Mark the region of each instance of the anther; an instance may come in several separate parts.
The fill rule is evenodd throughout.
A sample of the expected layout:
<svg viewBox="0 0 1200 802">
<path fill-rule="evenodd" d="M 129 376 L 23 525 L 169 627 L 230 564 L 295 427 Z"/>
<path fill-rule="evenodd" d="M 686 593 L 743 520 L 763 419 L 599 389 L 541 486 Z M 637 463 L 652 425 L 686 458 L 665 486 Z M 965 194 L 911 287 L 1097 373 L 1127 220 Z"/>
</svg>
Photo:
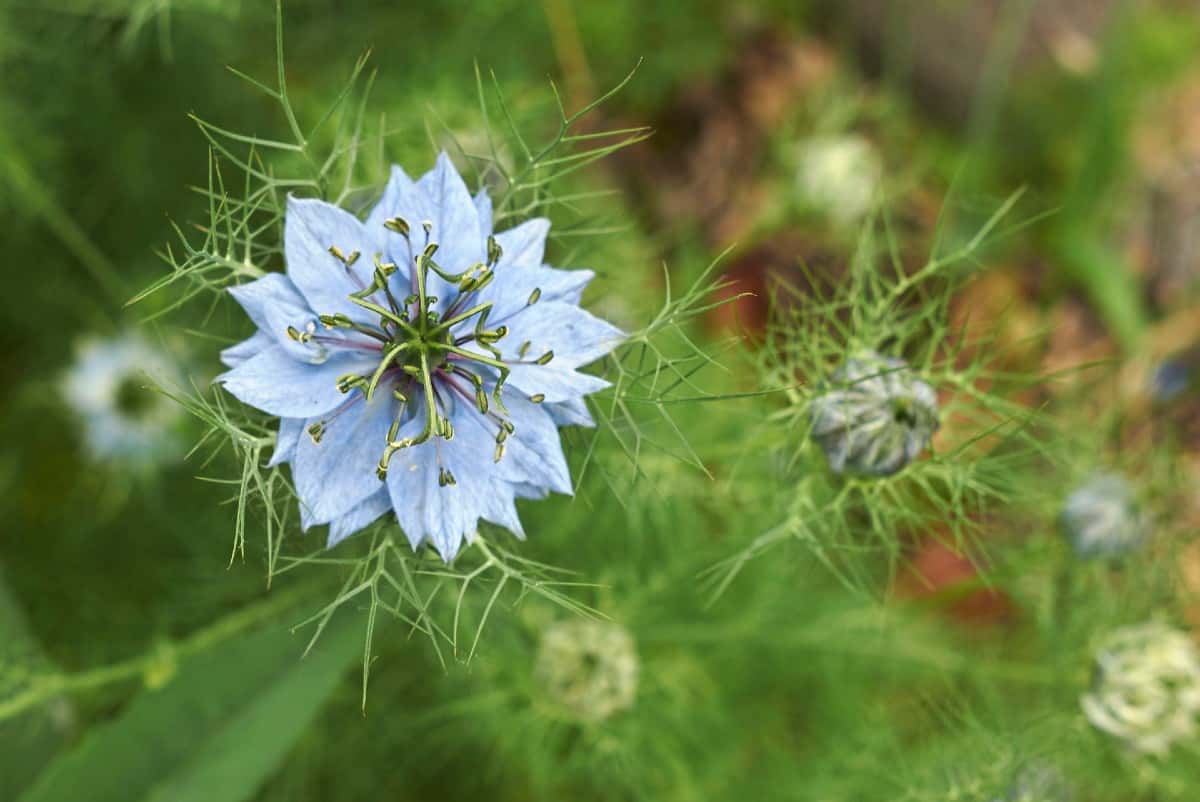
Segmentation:
<svg viewBox="0 0 1200 802">
<path fill-rule="evenodd" d="M 488 265 L 493 266 L 497 264 L 502 255 L 502 248 L 496 240 L 494 236 L 489 236 L 487 242 L 487 249 Z"/>
<path fill-rule="evenodd" d="M 321 421 L 311 424 L 306 430 L 311 439 L 314 444 L 319 444 L 323 436 L 325 429 L 325 421 Z"/>
<path fill-rule="evenodd" d="M 495 449 L 494 454 L 494 462 L 498 463 L 504 455 L 506 448 L 505 443 L 498 443 Z"/>
<path fill-rule="evenodd" d="M 410 233 L 410 228 L 408 222 L 404 219 L 400 217 L 388 218 L 384 223 L 384 227 L 391 231 L 401 235 L 407 239 Z"/>
<path fill-rule="evenodd" d="M 530 396 L 529 400 L 533 403 L 538 404 L 542 403 L 545 399 L 545 394 L 539 393 Z"/>
<path fill-rule="evenodd" d="M 520 346 L 518 350 L 518 356 L 520 359 L 524 359 L 528 352 L 531 346 L 531 341 L 525 340 Z"/>
<path fill-rule="evenodd" d="M 554 354 L 553 350 L 549 350 L 538 358 L 535 362 L 539 365 L 545 365 L 549 363 L 553 358 Z"/>
<path fill-rule="evenodd" d="M 343 263 L 346 267 L 350 267 L 356 262 L 360 255 L 359 251 L 353 251 L 347 256 L 337 245 L 331 245 L 328 250 L 330 254 Z"/>
<path fill-rule="evenodd" d="M 532 305 L 536 303 L 540 299 L 541 295 L 541 291 L 540 287 L 534 289 L 531 293 L 527 302 L 527 305 Z"/>
</svg>

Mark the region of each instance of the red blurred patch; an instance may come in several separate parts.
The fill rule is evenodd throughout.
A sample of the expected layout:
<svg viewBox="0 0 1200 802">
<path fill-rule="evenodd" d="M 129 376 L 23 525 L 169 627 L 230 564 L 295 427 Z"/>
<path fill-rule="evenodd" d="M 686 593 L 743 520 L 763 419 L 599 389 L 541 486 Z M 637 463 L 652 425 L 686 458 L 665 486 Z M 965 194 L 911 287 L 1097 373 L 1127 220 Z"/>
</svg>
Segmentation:
<svg viewBox="0 0 1200 802">
<path fill-rule="evenodd" d="M 1004 591 L 987 587 L 972 561 L 943 542 L 929 540 L 919 546 L 908 567 L 897 581 L 897 595 L 903 598 L 913 599 L 962 623 L 996 625 L 1007 623 L 1016 617 L 1016 607 Z"/>
</svg>

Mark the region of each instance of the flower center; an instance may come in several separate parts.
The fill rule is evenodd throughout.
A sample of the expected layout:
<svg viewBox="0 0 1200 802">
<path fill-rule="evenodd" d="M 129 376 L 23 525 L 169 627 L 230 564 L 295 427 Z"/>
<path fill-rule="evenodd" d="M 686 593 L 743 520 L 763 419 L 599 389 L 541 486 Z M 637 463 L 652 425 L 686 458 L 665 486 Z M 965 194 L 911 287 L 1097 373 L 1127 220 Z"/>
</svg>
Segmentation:
<svg viewBox="0 0 1200 802">
<path fill-rule="evenodd" d="M 496 427 L 495 462 L 503 457 L 506 439 L 515 431 L 501 397 L 510 370 L 496 346 L 509 332 L 505 325 L 487 328 L 492 302 L 478 302 L 478 293 L 493 281 L 502 250 L 493 236 L 487 239 L 487 263 L 477 263 L 459 273 L 449 273 L 434 260 L 439 245 L 430 241 L 431 223 L 424 222 L 425 245 L 412 259 L 409 293 L 399 298 L 388 280 L 399 268 L 376 254 L 371 284 L 349 295 L 350 302 L 378 317 L 377 325 L 359 323 L 342 314 L 323 314 L 318 317 L 324 327 L 364 335 L 379 342 L 380 360 L 371 374 L 345 374 L 336 381 L 340 392 L 357 392 L 368 402 L 381 387 L 390 392 L 399 403 L 377 470 L 378 477 L 385 480 L 390 460 L 396 452 L 440 437 L 448 441 L 455 435 L 449 415 L 449 404 L 464 401 L 474 406 L 487 424 Z M 408 408 L 421 399 L 426 423 L 418 435 L 402 438 L 398 435 Z M 429 294 L 431 272 L 456 289 L 456 295 L 444 311 L 439 311 L 438 298 Z M 408 222 L 396 216 L 383 223 L 388 230 L 405 238 L 410 253 L 415 251 Z M 327 250 L 349 272 L 359 257 L 358 251 L 347 254 L 333 244 Z M 309 435 L 319 441 L 329 421 L 310 424 Z M 438 478 L 441 486 L 456 484 L 453 473 L 442 467 Z M 288 329 L 293 339 L 306 343 L 316 335 Z M 544 365 L 554 357 L 551 351 L 533 361 Z M 527 303 L 536 303 L 541 292 L 536 289 Z M 473 330 L 462 331 L 473 320 Z M 526 342 L 519 351 L 525 357 Z M 540 403 L 541 395 L 530 399 Z M 492 383 L 490 394 L 484 387 Z"/>
<path fill-rule="evenodd" d="M 901 398 L 894 398 L 891 403 L 893 421 L 898 424 L 911 428 L 915 428 L 919 423 L 917 413 L 915 406 L 911 400 L 907 398 L 899 397 Z"/>
<path fill-rule="evenodd" d="M 155 396 L 144 385 L 142 380 L 137 375 L 127 375 L 121 379 L 117 386 L 114 397 L 115 406 L 122 416 L 132 419 L 140 419 L 146 417 L 155 404 Z"/>
</svg>

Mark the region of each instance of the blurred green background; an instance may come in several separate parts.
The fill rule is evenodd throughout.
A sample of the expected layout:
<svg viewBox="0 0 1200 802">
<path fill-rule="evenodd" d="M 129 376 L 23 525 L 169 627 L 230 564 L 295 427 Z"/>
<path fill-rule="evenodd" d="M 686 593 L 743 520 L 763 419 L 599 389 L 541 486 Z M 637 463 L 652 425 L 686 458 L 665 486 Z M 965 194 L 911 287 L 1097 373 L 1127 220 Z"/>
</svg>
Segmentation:
<svg viewBox="0 0 1200 802">
<path fill-rule="evenodd" d="M 641 63 L 632 82 L 588 124 L 652 126 L 655 136 L 572 179 L 572 186 L 621 190 L 599 206 L 621 232 L 550 253 L 601 273 L 594 304 L 626 327 L 652 313 L 662 293 L 662 264 L 682 284 L 732 244 L 721 269 L 746 297 L 695 322 L 696 337 L 713 348 L 733 337 L 741 354 L 759 343 L 774 276 L 796 279 L 800 263 L 836 272 L 851 259 L 863 217 L 855 193 L 884 197 L 903 262 L 920 264 L 942 237 L 965 239 L 1018 187 L 1022 225 L 980 257 L 980 272 L 949 312 L 958 324 L 993 341 L 1001 368 L 1030 376 L 1103 361 L 1103 368 L 1047 382 L 1019 400 L 1055 409 L 1079 449 L 1066 462 L 1114 458 L 1141 480 L 1167 518 L 1165 544 L 1115 584 L 1101 571 L 1078 574 L 1064 597 L 1081 609 L 1065 630 L 1046 616 L 1047 598 L 1062 599 L 1051 501 L 1071 477 L 987 530 L 1008 549 L 984 581 L 967 558 L 918 537 L 905 548 L 921 577 L 877 575 L 873 594 L 849 592 L 798 548 L 772 555 L 709 607 L 697 576 L 769 527 L 775 518 L 742 435 L 772 408 L 769 399 L 682 409 L 677 416 L 713 477 L 656 453 L 636 480 L 593 470 L 577 497 L 521 507 L 531 539 L 518 553 L 580 572 L 590 602 L 633 632 L 642 662 L 634 709 L 599 727 L 565 722 L 542 702 L 531 670 L 539 631 L 564 613 L 537 601 L 496 610 L 473 660 L 439 661 L 426 641 L 395 620 L 379 624 L 366 714 L 360 700 L 361 621 L 343 612 L 306 661 L 296 660 L 308 638 L 286 631 L 338 588 L 338 569 L 294 571 L 267 589 L 261 517 L 250 511 L 246 555 L 230 561 L 236 487 L 196 479 L 239 475 L 231 454 L 182 456 L 204 429 L 182 417 L 164 432 L 178 447 L 153 461 L 98 458 L 62 382 L 84 341 L 120 336 L 167 302 L 125 303 L 168 269 L 159 251 L 206 208 L 207 144 L 190 116 L 269 139 L 287 135 L 277 107 L 224 68 L 269 80 L 275 68 L 273 7 L 248 0 L 0 0 L 0 214 L 4 220 L 0 376 L 0 799 L 822 799 L 994 799 L 1018 767 L 1046 754 L 1077 777 L 1077 800 L 1195 799 L 1197 750 L 1149 768 L 1132 766 L 1077 716 L 1093 631 L 1165 608 L 1198 621 L 1200 554 L 1185 547 L 1200 518 L 1195 490 L 1200 454 L 1195 348 L 1200 339 L 1200 13 L 1192 2 L 1079 0 L 720 2 L 713 0 L 384 3 L 365 0 L 285 0 L 283 14 L 289 94 L 310 123 L 339 92 L 364 49 L 377 72 L 367 114 L 387 114 L 386 157 L 422 172 L 450 129 L 461 142 L 481 135 L 474 65 L 493 72 L 525 122 L 542 138 L 553 129 L 551 79 L 569 109 L 581 107 Z M 234 308 L 202 302 L 143 327 L 143 335 L 200 384 L 217 374 L 217 347 L 247 333 Z M 1168 359 L 1191 389 L 1168 405 L 1155 405 L 1145 387 Z M 753 390 L 752 358 L 735 357 L 726 389 Z M 321 534 L 290 532 L 299 553 L 319 548 Z"/>
</svg>

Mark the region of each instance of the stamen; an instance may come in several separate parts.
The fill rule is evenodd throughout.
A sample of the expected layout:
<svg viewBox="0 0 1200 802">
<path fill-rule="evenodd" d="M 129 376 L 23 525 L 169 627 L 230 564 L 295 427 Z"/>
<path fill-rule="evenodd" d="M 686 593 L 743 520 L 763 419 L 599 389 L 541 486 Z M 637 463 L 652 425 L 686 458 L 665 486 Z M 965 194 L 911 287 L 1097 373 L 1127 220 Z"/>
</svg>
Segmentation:
<svg viewBox="0 0 1200 802">
<path fill-rule="evenodd" d="M 294 327 L 289 325 L 286 330 L 288 337 L 294 341 L 304 344 L 307 344 L 311 339 L 313 335 L 309 332 L 302 332 Z"/>
<path fill-rule="evenodd" d="M 501 247 L 494 236 L 489 236 L 487 242 L 487 249 L 488 265 L 493 266 L 497 264 L 501 257 L 503 252 Z"/>
<path fill-rule="evenodd" d="M 348 257 L 337 245 L 331 245 L 328 249 L 329 253 L 342 262 L 345 267 L 349 268 L 357 261 L 360 255 L 359 251 L 355 250 Z"/>
<path fill-rule="evenodd" d="M 383 225 L 389 230 L 399 234 L 406 239 L 409 239 L 410 229 L 408 222 L 404 218 L 398 217 L 393 217 L 386 220 Z"/>
</svg>

